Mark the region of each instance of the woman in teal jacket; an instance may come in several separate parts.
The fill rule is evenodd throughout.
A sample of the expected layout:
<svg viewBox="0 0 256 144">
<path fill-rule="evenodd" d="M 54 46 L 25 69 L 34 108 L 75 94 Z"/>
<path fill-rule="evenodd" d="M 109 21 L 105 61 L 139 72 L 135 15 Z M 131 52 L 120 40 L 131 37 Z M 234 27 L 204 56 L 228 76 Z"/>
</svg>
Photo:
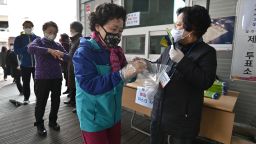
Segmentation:
<svg viewBox="0 0 256 144">
<path fill-rule="evenodd" d="M 80 126 L 85 144 L 120 144 L 121 134 L 121 103 L 122 89 L 125 82 L 130 80 L 136 76 L 136 74 L 144 70 L 145 65 L 141 60 L 133 61 L 128 64 L 124 55 L 122 48 L 118 46 L 121 36 L 126 18 L 126 12 L 123 7 L 114 4 L 106 3 L 98 6 L 95 12 L 92 12 L 89 18 L 90 22 L 90 28 L 92 32 L 90 37 L 81 38 L 80 42 L 80 46 L 75 53 L 73 59 L 75 74 L 77 91 L 76 94 L 76 102 L 77 114 L 80 122 Z"/>
</svg>

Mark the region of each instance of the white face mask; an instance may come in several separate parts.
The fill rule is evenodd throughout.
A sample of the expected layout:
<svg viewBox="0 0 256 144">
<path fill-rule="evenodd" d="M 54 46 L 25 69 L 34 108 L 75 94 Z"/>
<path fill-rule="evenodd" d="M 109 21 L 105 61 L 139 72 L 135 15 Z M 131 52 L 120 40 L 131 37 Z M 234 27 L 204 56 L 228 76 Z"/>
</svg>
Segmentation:
<svg viewBox="0 0 256 144">
<path fill-rule="evenodd" d="M 183 40 L 183 37 L 184 29 L 181 29 L 179 30 L 175 28 L 174 27 L 171 31 L 172 37 L 174 38 L 174 42 L 177 42 L 181 40 L 182 38 Z"/>
<path fill-rule="evenodd" d="M 54 40 L 56 37 L 57 36 L 53 34 L 49 35 L 48 33 L 44 33 L 44 37 L 49 40 L 54 41 Z"/>
<path fill-rule="evenodd" d="M 77 35 L 79 33 L 77 32 L 70 32 L 71 37 L 73 37 Z"/>
<path fill-rule="evenodd" d="M 25 35 L 26 34 L 31 34 L 32 32 L 32 28 L 24 28 Z"/>
</svg>

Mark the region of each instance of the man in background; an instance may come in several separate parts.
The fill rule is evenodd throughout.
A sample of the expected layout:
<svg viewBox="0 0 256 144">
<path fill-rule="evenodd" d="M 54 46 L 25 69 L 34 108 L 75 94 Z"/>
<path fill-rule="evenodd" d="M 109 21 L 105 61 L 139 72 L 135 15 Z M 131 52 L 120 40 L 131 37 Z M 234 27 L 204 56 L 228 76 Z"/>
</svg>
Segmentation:
<svg viewBox="0 0 256 144">
<path fill-rule="evenodd" d="M 75 52 L 79 46 L 80 41 L 80 37 L 82 37 L 83 26 L 82 25 L 80 22 L 75 21 L 70 24 L 70 33 L 71 45 L 69 53 L 70 59 L 69 63 L 68 64 L 69 86 L 69 92 L 70 100 L 66 102 L 63 103 L 68 104 L 69 104 L 74 107 L 75 107 L 76 104 L 75 95 L 76 97 L 76 91 L 75 80 L 74 69 L 72 59 Z M 76 109 L 74 108 L 72 112 L 76 113 Z"/>
<path fill-rule="evenodd" d="M 23 84 L 24 103 L 24 105 L 25 105 L 29 103 L 30 93 L 30 84 L 31 74 L 34 80 L 35 70 L 35 62 L 34 55 L 30 54 L 27 52 L 28 46 L 32 41 L 38 37 L 33 33 L 32 33 L 34 25 L 33 24 L 31 21 L 26 21 L 22 24 L 24 32 L 23 30 L 20 35 L 15 38 L 14 45 L 14 51 L 17 55 L 21 56 L 21 66 L 20 64 L 21 73 Z"/>
</svg>

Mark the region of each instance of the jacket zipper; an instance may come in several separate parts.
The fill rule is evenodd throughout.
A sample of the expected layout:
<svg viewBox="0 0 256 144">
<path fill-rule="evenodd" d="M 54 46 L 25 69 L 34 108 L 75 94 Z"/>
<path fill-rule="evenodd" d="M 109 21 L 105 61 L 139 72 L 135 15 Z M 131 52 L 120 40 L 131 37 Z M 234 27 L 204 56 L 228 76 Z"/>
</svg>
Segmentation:
<svg viewBox="0 0 256 144">
<path fill-rule="evenodd" d="M 31 66 L 34 67 L 33 59 L 33 55 L 31 54 L 30 53 L 31 61 Z M 31 43 L 31 39 L 29 35 L 29 45 Z M 31 36 L 32 36 L 32 35 L 31 34 Z"/>
<path fill-rule="evenodd" d="M 33 59 L 33 55 L 31 53 L 31 62 L 33 68 L 34 66 Z"/>
</svg>

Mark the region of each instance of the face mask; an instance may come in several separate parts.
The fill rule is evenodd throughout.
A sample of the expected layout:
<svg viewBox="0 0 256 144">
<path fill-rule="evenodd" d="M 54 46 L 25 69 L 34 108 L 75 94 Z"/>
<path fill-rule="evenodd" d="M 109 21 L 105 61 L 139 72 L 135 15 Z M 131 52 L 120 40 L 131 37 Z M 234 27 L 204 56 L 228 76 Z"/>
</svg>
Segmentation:
<svg viewBox="0 0 256 144">
<path fill-rule="evenodd" d="M 14 48 L 14 46 L 12 45 L 10 45 L 10 50 L 13 50 Z"/>
<path fill-rule="evenodd" d="M 25 35 L 26 34 L 31 34 L 32 33 L 32 29 L 30 28 L 24 28 Z"/>
<path fill-rule="evenodd" d="M 78 33 L 79 32 L 72 32 L 70 33 L 71 37 L 72 37 L 76 36 Z"/>
<path fill-rule="evenodd" d="M 183 37 L 184 29 L 179 30 L 175 28 L 174 27 L 171 31 L 172 36 L 174 40 L 174 42 L 177 42 L 181 40 L 182 38 L 183 40 Z"/>
<path fill-rule="evenodd" d="M 115 34 L 107 32 L 103 27 L 102 27 L 106 34 L 104 40 L 104 41 L 108 47 L 116 47 L 119 43 L 121 41 L 121 37 L 119 33 Z"/>
<path fill-rule="evenodd" d="M 50 35 L 46 33 L 44 33 L 44 37 L 49 40 L 51 41 L 55 41 L 54 40 L 56 37 L 56 35 L 52 34 Z"/>
<path fill-rule="evenodd" d="M 171 31 L 172 37 L 173 35 L 174 42 L 178 42 L 183 39 L 190 35 L 192 32 L 189 33 L 185 36 L 183 36 L 185 30 L 183 29 L 177 30 L 179 29 L 173 28 Z"/>
</svg>

